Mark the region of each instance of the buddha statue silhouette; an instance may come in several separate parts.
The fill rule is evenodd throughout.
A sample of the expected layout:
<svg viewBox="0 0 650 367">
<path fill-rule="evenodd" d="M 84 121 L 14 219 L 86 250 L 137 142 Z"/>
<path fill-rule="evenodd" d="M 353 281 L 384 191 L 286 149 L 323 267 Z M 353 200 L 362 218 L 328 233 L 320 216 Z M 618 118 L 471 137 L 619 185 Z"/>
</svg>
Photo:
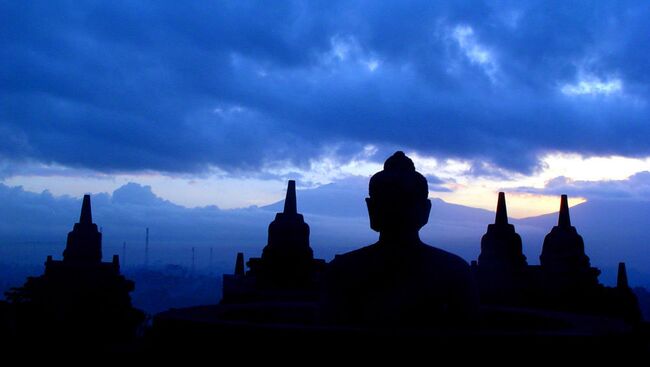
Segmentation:
<svg viewBox="0 0 650 367">
<path fill-rule="evenodd" d="M 419 230 L 427 223 L 432 203 L 428 198 L 428 184 L 426 178 L 416 171 L 413 162 L 403 152 L 398 151 L 386 160 L 383 170 L 371 177 L 369 185 L 369 198 L 366 198 L 371 228 L 379 233 L 379 240 L 375 244 L 341 255 L 337 255 L 327 268 L 323 290 L 323 315 L 325 322 L 350 325 L 416 327 L 454 327 L 466 324 L 476 312 L 478 301 L 477 291 L 468 264 L 458 256 L 425 244 L 419 239 Z"/>
</svg>

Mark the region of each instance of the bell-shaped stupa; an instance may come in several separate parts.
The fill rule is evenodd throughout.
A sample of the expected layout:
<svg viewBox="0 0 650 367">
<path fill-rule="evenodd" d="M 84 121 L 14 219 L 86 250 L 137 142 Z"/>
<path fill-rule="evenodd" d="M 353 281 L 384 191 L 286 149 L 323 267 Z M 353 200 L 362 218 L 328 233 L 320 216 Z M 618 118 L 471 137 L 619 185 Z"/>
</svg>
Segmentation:
<svg viewBox="0 0 650 367">
<path fill-rule="evenodd" d="M 263 265 L 262 273 L 268 280 L 282 284 L 289 284 L 300 283 L 308 278 L 313 259 L 313 253 L 309 241 L 310 230 L 302 215 L 297 212 L 295 181 L 290 179 L 287 189 L 283 213 L 277 213 L 275 219 L 269 224 L 267 244 L 263 250 L 261 261 Z"/>
<path fill-rule="evenodd" d="M 84 195 L 80 218 L 68 235 L 66 247 L 63 253 L 63 260 L 53 260 L 52 256 L 47 257 L 44 274 L 37 277 L 30 277 L 22 287 L 12 289 L 7 295 L 9 299 L 16 302 L 21 311 L 18 321 L 19 326 L 33 334 L 48 337 L 63 337 L 71 340 L 88 342 L 129 340 L 134 337 L 138 326 L 144 321 L 144 313 L 132 307 L 129 293 L 134 290 L 134 283 L 121 275 L 118 255 L 113 255 L 111 262 L 102 262 L 102 236 L 92 218 L 90 195 Z"/>
<path fill-rule="evenodd" d="M 590 262 L 588 257 L 585 253 L 583 237 L 578 234 L 576 228 L 571 223 L 567 195 L 562 195 L 560 208 L 558 222 L 547 235 L 544 240 L 540 262 L 542 267 L 549 270 L 566 271 L 575 271 L 586 270 L 590 268 Z"/>
<path fill-rule="evenodd" d="M 318 279 L 325 265 L 325 261 L 320 259 L 314 259 L 313 252 L 309 242 L 310 230 L 302 215 L 297 210 L 296 188 L 295 181 L 291 180 L 288 183 L 283 212 L 276 213 L 275 219 L 269 224 L 267 245 L 263 249 L 262 256 L 258 258 L 250 258 L 246 264 L 249 270 L 245 272 L 243 253 L 238 253 L 234 275 L 225 274 L 223 278 L 223 296 L 222 303 L 232 303 L 253 302 L 263 300 L 302 299 L 315 299 L 318 294 Z"/>
<path fill-rule="evenodd" d="M 498 201 L 496 212 L 496 216 L 494 224 L 489 224 L 486 232 L 481 239 L 481 252 L 478 261 L 479 266 L 487 268 L 511 269 L 516 268 L 522 268 L 527 265 L 525 256 L 522 251 L 522 241 L 520 236 L 515 231 L 514 225 L 508 223 L 505 193 L 499 192 Z"/>
</svg>

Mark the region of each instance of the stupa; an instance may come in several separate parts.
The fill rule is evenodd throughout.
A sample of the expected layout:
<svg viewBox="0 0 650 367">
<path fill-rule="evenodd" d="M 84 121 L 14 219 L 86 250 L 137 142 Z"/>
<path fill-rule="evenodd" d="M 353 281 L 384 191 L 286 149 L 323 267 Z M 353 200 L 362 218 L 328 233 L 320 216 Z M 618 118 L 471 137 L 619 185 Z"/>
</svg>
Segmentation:
<svg viewBox="0 0 650 367">
<path fill-rule="evenodd" d="M 136 329 L 144 319 L 144 313 L 132 307 L 129 293 L 134 290 L 134 283 L 121 275 L 118 255 L 114 255 L 111 262 L 102 262 L 102 236 L 92 218 L 90 195 L 84 195 L 80 218 L 68 235 L 62 260 L 53 260 L 52 256 L 47 257 L 44 274 L 37 277 L 29 277 L 23 287 L 13 289 L 7 293 L 7 298 L 17 306 L 19 328 L 26 338 L 39 337 L 45 338 L 63 335 L 74 340 L 85 342 L 93 342 L 99 339 L 112 342 L 129 339 L 135 337 Z"/>
<path fill-rule="evenodd" d="M 505 193 L 499 192 L 494 224 L 489 224 L 486 232 L 481 239 L 481 252 L 477 262 L 472 262 L 472 270 L 476 277 L 482 302 L 490 304 L 522 304 L 527 297 L 527 293 L 531 284 L 526 258 L 522 250 L 522 241 L 520 235 L 516 233 L 514 225 L 510 224 L 508 220 Z"/>
<path fill-rule="evenodd" d="M 263 249 L 261 258 L 250 258 L 247 264 L 249 271 L 244 271 L 244 254 L 238 253 L 234 274 L 223 275 L 223 303 L 234 303 L 265 300 L 295 300 L 299 299 L 312 300 L 318 297 L 318 280 L 325 266 L 325 261 L 320 259 L 314 259 L 313 252 L 309 240 L 310 230 L 302 215 L 297 210 L 296 188 L 294 180 L 289 180 L 285 199 L 283 212 L 277 213 L 274 220 L 269 224 L 267 245 Z"/>
<path fill-rule="evenodd" d="M 591 267 L 589 258 L 585 253 L 583 238 L 578 233 L 575 227 L 571 223 L 567 195 L 562 195 L 558 220 L 558 224 L 552 228 L 551 232 L 547 234 L 544 240 L 540 261 L 542 271 L 544 275 L 545 288 L 560 292 L 581 289 L 598 285 L 598 276 L 601 270 Z"/>
<path fill-rule="evenodd" d="M 526 258 L 522 251 L 522 241 L 520 236 L 515 231 L 514 225 L 509 224 L 508 220 L 505 195 L 505 192 L 500 192 L 498 198 L 495 220 L 494 224 L 489 224 L 487 231 L 483 236 L 481 240 L 481 252 L 477 264 L 483 268 L 492 268 L 501 269 L 505 268 L 512 269 L 521 269 L 527 265 Z"/>
</svg>

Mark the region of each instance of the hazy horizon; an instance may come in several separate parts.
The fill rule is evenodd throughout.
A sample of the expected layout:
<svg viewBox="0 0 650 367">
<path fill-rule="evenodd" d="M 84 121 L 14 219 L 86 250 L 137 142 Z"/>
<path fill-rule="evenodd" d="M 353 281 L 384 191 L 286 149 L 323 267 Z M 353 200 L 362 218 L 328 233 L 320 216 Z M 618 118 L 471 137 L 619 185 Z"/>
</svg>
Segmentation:
<svg viewBox="0 0 650 367">
<path fill-rule="evenodd" d="M 267 227 L 283 206 L 282 200 L 266 206 L 223 210 L 216 207 L 186 208 L 162 199 L 154 194 L 148 186 L 130 183 L 109 194 L 92 194 L 93 218 L 104 233 L 104 258 L 109 259 L 112 254 L 120 255 L 126 267 L 145 263 L 144 246 L 144 228 L 150 228 L 150 264 L 160 266 L 175 264 L 191 268 L 191 249 L 195 247 L 195 262 L 200 270 L 219 273 L 231 271 L 236 253 L 242 251 L 247 258 L 258 256 L 266 243 Z M 0 225 L 2 263 L 41 264 L 47 255 L 60 256 L 64 248 L 66 235 L 78 218 L 81 199 L 44 193 L 37 194 L 0 184 L 0 194 L 5 204 L 2 209 L 7 220 Z M 298 208 L 311 228 L 311 243 L 317 256 L 330 260 L 334 255 L 373 243 L 378 235 L 369 228 L 364 201 L 366 187 L 360 179 L 298 191 Z M 650 285 L 650 274 L 646 274 L 650 259 L 643 250 L 648 237 L 643 219 L 650 211 L 650 202 L 630 207 L 629 201 L 605 201 L 630 212 L 618 218 L 640 216 L 639 222 L 629 222 L 628 235 L 618 233 L 625 227 L 612 223 L 611 227 L 602 226 L 603 217 L 610 214 L 611 208 L 588 208 L 602 202 L 595 199 L 572 207 L 572 220 L 578 231 L 585 239 L 586 251 L 594 266 L 603 268 L 603 282 L 612 284 L 615 278 L 615 269 L 619 261 L 627 262 L 631 280 L 641 285 Z M 494 221 L 493 211 L 446 203 L 441 199 L 434 199 L 429 222 L 421 231 L 421 238 L 429 244 L 460 255 L 468 262 L 477 258 L 480 251 L 480 240 L 488 225 Z M 556 212 L 522 219 L 509 218 L 523 238 L 524 252 L 530 264 L 537 264 L 543 238 L 557 222 Z"/>
</svg>

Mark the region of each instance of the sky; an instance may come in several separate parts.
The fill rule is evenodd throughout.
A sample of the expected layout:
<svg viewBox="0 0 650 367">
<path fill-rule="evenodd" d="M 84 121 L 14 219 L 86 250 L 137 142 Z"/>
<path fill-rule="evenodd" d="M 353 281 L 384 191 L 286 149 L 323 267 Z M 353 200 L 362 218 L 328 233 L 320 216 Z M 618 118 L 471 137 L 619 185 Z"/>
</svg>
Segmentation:
<svg viewBox="0 0 650 367">
<path fill-rule="evenodd" d="M 393 151 L 404 150 L 430 182 L 430 195 L 452 203 L 493 210 L 497 191 L 508 191 L 509 214 L 519 218 L 557 211 L 559 193 L 570 193 L 572 205 L 602 197 L 648 200 L 650 176 L 650 74 L 647 67 L 650 56 L 650 3 L 635 1 L 436 1 L 300 1 L 274 2 L 228 1 L 0 1 L 0 182 L 8 187 L 78 197 L 85 193 L 110 193 L 132 181 L 149 187 L 160 198 L 185 207 L 217 206 L 226 209 L 269 204 L 282 198 L 287 179 L 297 179 L 300 189 L 370 177 Z"/>
</svg>

